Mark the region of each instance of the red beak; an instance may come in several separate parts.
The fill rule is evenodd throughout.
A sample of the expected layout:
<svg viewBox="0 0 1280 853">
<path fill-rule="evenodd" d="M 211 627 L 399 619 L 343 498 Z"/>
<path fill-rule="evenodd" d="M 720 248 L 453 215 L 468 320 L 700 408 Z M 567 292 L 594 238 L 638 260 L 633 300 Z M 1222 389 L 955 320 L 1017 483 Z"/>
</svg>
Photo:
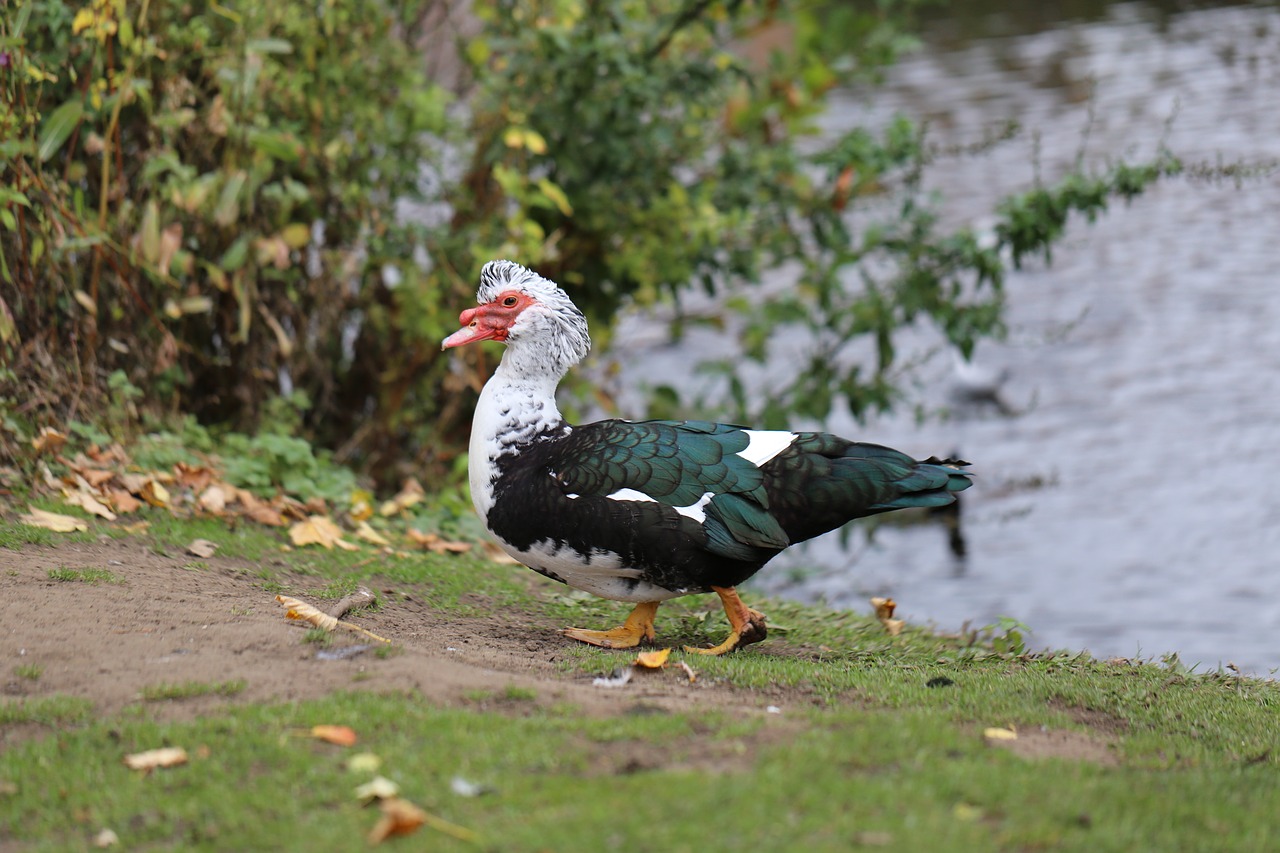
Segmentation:
<svg viewBox="0 0 1280 853">
<path fill-rule="evenodd" d="M 457 347 L 479 341 L 490 340 L 506 341 L 510 320 L 501 316 L 495 316 L 492 312 L 484 311 L 485 305 L 475 308 L 467 309 L 460 314 L 459 321 L 463 327 L 442 341 L 442 349 Z"/>
</svg>

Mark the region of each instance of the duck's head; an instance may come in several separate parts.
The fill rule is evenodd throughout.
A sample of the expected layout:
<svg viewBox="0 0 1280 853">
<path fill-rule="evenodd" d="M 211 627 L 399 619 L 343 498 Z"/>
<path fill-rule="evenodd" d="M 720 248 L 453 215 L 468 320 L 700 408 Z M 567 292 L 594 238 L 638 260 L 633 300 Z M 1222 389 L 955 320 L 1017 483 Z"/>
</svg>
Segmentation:
<svg viewBox="0 0 1280 853">
<path fill-rule="evenodd" d="M 512 348 L 528 351 L 531 357 L 536 351 L 553 366 L 566 370 L 585 356 L 591 345 L 585 318 L 563 290 L 553 282 L 512 261 L 500 260 L 486 263 L 482 269 L 477 297 L 478 306 L 464 310 L 458 318 L 462 328 L 442 341 L 442 349 L 488 340 L 500 341 Z"/>
</svg>

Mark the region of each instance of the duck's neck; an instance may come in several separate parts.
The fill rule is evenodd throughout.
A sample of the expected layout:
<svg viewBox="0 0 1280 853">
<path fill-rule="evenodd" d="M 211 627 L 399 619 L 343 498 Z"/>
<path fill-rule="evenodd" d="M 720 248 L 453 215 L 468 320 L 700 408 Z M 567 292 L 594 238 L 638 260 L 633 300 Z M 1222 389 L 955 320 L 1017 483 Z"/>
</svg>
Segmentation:
<svg viewBox="0 0 1280 853">
<path fill-rule="evenodd" d="M 541 371 L 530 373 L 513 369 L 512 364 L 520 361 L 510 357 L 515 350 L 508 350 L 498 368 L 483 388 L 474 413 L 469 449 L 469 478 L 474 506 L 479 516 L 486 521 L 494 500 L 494 487 L 498 472 L 497 462 L 501 457 L 515 454 L 537 441 L 566 434 L 570 431 L 556 405 L 555 392 L 563 373 Z"/>
</svg>

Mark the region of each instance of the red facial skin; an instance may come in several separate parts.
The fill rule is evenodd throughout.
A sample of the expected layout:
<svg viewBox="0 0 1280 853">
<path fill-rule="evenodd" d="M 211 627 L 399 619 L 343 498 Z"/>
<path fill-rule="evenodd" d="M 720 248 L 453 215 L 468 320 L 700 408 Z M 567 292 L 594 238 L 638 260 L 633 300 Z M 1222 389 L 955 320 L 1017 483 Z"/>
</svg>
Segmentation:
<svg viewBox="0 0 1280 853">
<path fill-rule="evenodd" d="M 442 349 L 461 346 L 475 342 L 487 340 L 505 341 L 519 314 L 536 301 L 532 297 L 515 289 L 501 292 L 493 301 L 465 310 L 460 314 L 459 321 L 463 328 L 449 336 L 442 343 Z"/>
</svg>

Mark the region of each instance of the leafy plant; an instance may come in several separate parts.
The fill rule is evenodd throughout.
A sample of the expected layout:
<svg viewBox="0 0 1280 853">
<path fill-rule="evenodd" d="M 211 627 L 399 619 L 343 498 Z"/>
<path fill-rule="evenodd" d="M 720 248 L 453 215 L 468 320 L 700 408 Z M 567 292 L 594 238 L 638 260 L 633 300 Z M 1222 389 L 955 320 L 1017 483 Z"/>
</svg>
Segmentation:
<svg viewBox="0 0 1280 853">
<path fill-rule="evenodd" d="M 454 481 L 475 391 L 494 361 L 484 350 L 444 356 L 439 349 L 485 260 L 510 256 L 560 281 L 587 313 L 602 344 L 620 307 L 681 300 L 692 287 L 728 294 L 749 362 L 769 359 L 779 330 L 808 329 L 816 343 L 788 386 L 751 399 L 739 360 L 708 365 L 738 416 L 778 427 L 791 417 L 821 418 L 842 402 L 858 414 L 894 405 L 901 377 L 895 344 L 897 329 L 925 324 L 966 353 L 982 337 L 1000 334 L 1006 261 L 1049 252 L 1070 214 L 1090 216 L 1179 168 L 1173 158 L 1068 177 L 1005 201 L 993 237 L 941 229 L 920 178 L 937 154 L 909 119 L 823 138 L 816 122 L 833 87 L 870 81 L 909 46 L 914 0 L 790 7 L 756 0 L 478 0 L 469 6 L 478 26 L 451 62 L 467 109 L 447 112 L 452 94 L 426 73 L 419 50 L 451 32 L 447 0 L 125 5 L 122 0 L 26 1 L 0 23 L 0 48 L 13 71 L 0 82 L 0 280 L 0 341 L 22 394 L 0 388 L 4 450 L 32 432 L 4 401 L 22 398 L 28 419 L 86 422 L 115 434 L 189 414 L 203 424 L 263 434 L 238 447 L 241 482 L 254 489 L 291 488 L 290 477 L 333 490 L 300 442 L 333 449 L 333 459 L 371 471 L 384 486 L 424 471 Z M 790 287 L 750 292 L 768 270 L 793 275 Z M 653 413 L 679 405 L 674 389 L 657 388 Z M 725 320 L 682 313 L 675 328 Z"/>
</svg>

